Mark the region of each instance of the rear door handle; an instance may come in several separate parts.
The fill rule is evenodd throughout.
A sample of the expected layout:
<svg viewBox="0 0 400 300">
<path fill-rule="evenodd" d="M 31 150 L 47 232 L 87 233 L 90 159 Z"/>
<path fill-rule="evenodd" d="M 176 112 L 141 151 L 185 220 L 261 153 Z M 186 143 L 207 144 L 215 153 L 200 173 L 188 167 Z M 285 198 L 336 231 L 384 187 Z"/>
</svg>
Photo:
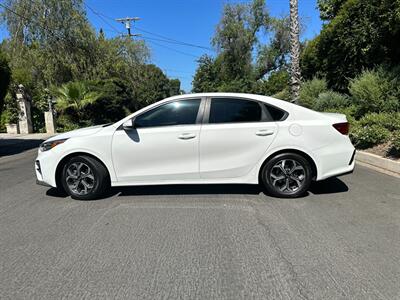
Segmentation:
<svg viewBox="0 0 400 300">
<path fill-rule="evenodd" d="M 184 133 L 180 135 L 179 134 L 178 138 L 184 140 L 192 139 L 196 137 L 196 135 L 192 133 Z"/>
<path fill-rule="evenodd" d="M 268 136 L 273 134 L 275 132 L 271 130 L 260 130 L 256 132 L 256 135 L 261 136 Z"/>
</svg>

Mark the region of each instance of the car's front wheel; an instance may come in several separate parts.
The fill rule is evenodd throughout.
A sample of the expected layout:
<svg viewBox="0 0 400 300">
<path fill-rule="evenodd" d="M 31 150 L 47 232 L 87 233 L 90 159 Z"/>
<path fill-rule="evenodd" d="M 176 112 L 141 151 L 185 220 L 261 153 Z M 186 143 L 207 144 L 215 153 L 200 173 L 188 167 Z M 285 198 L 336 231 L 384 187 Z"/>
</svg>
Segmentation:
<svg viewBox="0 0 400 300">
<path fill-rule="evenodd" d="M 264 186 L 271 195 L 284 198 L 293 198 L 301 196 L 308 190 L 312 179 L 312 171 L 311 166 L 307 159 L 300 155 L 295 153 L 281 153 L 283 154 L 276 155 L 265 164 L 262 170 L 261 179 Z"/>
<path fill-rule="evenodd" d="M 80 200 L 90 200 L 98 198 L 106 191 L 110 184 L 107 170 L 101 162 L 91 157 L 81 155 L 83 156 L 76 156 L 71 158 L 63 167 L 61 180 L 64 189 L 72 198 Z"/>
</svg>

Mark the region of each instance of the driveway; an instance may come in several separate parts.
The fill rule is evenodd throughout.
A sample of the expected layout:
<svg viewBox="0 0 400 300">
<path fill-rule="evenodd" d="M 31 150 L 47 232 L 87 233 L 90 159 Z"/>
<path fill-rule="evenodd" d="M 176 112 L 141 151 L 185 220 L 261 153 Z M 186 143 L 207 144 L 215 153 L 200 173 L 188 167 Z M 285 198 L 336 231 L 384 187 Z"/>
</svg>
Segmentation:
<svg viewBox="0 0 400 300">
<path fill-rule="evenodd" d="M 35 184 L 33 166 L 36 150 L 30 150 L 16 155 L 0 158 L 0 299 L 15 299 L 103 298 L 112 299 L 371 299 L 400 299 L 400 179 L 392 177 L 358 166 L 353 175 L 314 184 L 309 195 L 299 199 L 279 199 L 266 196 L 258 187 L 245 185 L 165 186 L 113 189 L 106 199 L 86 202 L 73 200 L 55 191 Z"/>
</svg>

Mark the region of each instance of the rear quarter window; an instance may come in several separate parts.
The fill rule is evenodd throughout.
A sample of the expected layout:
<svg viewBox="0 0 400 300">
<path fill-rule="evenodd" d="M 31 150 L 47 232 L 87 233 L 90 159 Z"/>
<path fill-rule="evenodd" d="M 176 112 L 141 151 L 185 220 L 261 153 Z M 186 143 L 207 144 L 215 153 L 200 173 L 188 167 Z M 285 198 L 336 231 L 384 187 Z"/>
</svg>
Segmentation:
<svg viewBox="0 0 400 300">
<path fill-rule="evenodd" d="M 272 120 L 275 121 L 281 121 L 285 120 L 288 114 L 286 111 L 280 109 L 270 105 L 266 104 L 264 104 L 271 117 Z"/>
</svg>

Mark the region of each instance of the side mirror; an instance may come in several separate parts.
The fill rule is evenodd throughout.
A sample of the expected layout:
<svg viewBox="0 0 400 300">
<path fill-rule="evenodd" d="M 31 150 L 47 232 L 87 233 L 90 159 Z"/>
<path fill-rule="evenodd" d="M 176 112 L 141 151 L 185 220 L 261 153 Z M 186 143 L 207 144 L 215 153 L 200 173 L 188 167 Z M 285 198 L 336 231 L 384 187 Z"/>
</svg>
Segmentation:
<svg viewBox="0 0 400 300">
<path fill-rule="evenodd" d="M 130 120 L 125 121 L 122 126 L 124 130 L 133 130 L 135 128 L 133 119 L 128 119 Z"/>
</svg>

